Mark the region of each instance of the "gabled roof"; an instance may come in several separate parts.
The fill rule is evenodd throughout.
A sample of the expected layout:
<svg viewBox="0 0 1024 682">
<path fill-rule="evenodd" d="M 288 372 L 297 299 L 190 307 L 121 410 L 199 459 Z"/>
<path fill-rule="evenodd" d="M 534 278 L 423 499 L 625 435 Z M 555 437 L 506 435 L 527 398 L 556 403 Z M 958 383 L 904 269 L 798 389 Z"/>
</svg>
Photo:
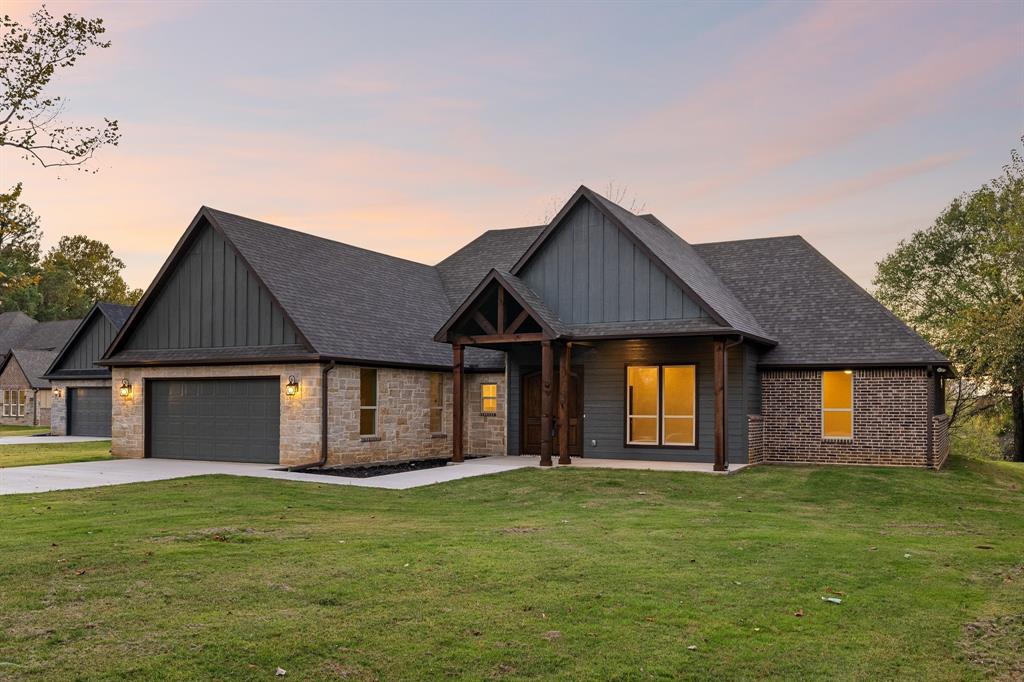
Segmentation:
<svg viewBox="0 0 1024 682">
<path fill-rule="evenodd" d="M 595 206 L 708 313 L 720 325 L 730 330 L 734 330 L 756 340 L 771 343 L 775 341 L 688 243 L 652 216 L 645 218 L 634 214 L 582 185 L 509 271 L 516 276 L 579 201 L 589 201 Z"/>
<path fill-rule="evenodd" d="M 502 272 L 508 272 L 537 237 L 546 227 L 540 226 L 489 230 L 440 262 L 435 266 L 439 273 L 452 308 L 457 308 L 492 269 Z"/>
<path fill-rule="evenodd" d="M 72 333 L 60 349 L 53 357 L 42 376 L 49 378 L 57 378 L 54 373 L 66 354 L 70 350 L 81 333 L 89 327 L 91 321 L 97 316 L 102 316 L 109 320 L 115 331 L 121 328 L 132 312 L 133 306 L 101 302 L 97 302 L 77 325 Z M 72 376 L 82 378 L 88 378 L 95 375 L 104 377 L 109 375 L 109 371 L 98 367 L 93 370 L 64 371 L 59 374 L 68 379 Z"/>
<path fill-rule="evenodd" d="M 221 233 L 267 290 L 302 338 L 302 345 L 294 348 L 232 349 L 228 352 L 255 362 L 284 358 L 294 361 L 318 359 L 430 367 L 451 367 L 451 347 L 433 341 L 431 337 L 452 311 L 437 268 L 216 210 L 203 206 L 106 354 L 102 363 L 161 361 L 184 363 L 205 361 L 222 362 L 229 359 L 218 349 L 187 349 L 168 351 L 124 351 L 121 347 L 151 296 L 170 273 L 193 233 L 207 224 Z M 503 365 L 492 352 L 467 358 L 471 365 L 481 358 Z"/>
<path fill-rule="evenodd" d="M 56 355 L 56 351 L 20 348 L 13 348 L 0 366 L 1 374 L 8 363 L 15 360 L 21 368 L 32 388 L 43 389 L 47 388 L 51 385 L 44 377 L 47 369 Z"/>
<path fill-rule="evenodd" d="M 546 337 L 553 339 L 564 336 L 566 327 L 558 317 L 528 285 L 517 277 L 509 273 L 491 269 L 433 337 L 437 342 L 447 342 L 449 333 L 457 322 L 470 310 L 492 283 L 496 283 L 507 291 L 534 320 L 541 328 Z"/>
<path fill-rule="evenodd" d="M 43 322 L 36 322 L 32 319 L 33 325 L 22 332 L 12 346 L 27 349 L 36 349 L 55 350 L 61 348 L 79 325 L 80 319 L 62 320 Z"/>
<path fill-rule="evenodd" d="M 948 364 L 948 360 L 800 236 L 783 237 L 700 244 L 693 247 L 779 343 L 763 356 L 760 364 L 764 366 L 826 365 L 840 366 L 871 365 Z"/>
</svg>

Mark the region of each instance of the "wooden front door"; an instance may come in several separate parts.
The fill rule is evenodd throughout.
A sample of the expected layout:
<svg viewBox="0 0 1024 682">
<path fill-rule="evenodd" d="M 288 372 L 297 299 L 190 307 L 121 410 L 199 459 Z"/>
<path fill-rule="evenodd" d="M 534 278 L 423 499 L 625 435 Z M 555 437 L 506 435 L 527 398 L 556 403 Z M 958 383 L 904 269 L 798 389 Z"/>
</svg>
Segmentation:
<svg viewBox="0 0 1024 682">
<path fill-rule="evenodd" d="M 521 395 L 521 455 L 540 455 L 541 415 L 541 372 L 533 372 L 522 376 Z M 568 398 L 569 432 L 568 449 L 570 456 L 582 456 L 582 428 L 581 409 L 583 404 L 582 381 L 582 368 L 573 367 L 570 377 L 570 389 Z M 552 425 L 555 430 L 552 448 L 553 455 L 557 457 L 559 444 L 557 416 L 558 394 L 558 376 L 556 371 L 553 378 L 552 395 Z"/>
</svg>

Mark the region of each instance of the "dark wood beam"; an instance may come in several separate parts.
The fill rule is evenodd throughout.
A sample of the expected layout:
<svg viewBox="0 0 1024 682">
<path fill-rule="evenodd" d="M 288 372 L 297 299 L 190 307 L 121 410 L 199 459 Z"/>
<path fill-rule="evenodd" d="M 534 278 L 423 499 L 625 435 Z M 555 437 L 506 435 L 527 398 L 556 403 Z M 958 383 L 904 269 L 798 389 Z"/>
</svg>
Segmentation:
<svg viewBox="0 0 1024 682">
<path fill-rule="evenodd" d="M 505 304 L 505 289 L 499 286 L 497 293 L 497 334 L 505 334 L 506 311 Z"/>
<path fill-rule="evenodd" d="M 529 318 L 529 314 L 526 310 L 522 310 L 519 314 L 507 328 L 506 331 L 507 334 L 514 334 L 523 323 Z"/>
<path fill-rule="evenodd" d="M 463 446 L 464 431 L 463 424 L 464 409 L 463 402 L 463 349 L 461 345 L 456 344 L 452 346 L 453 352 L 453 435 L 452 457 L 454 463 L 464 461 Z"/>
<path fill-rule="evenodd" d="M 457 344 L 464 345 L 491 344 L 504 343 L 538 342 L 544 340 L 544 336 L 541 332 L 533 333 L 494 335 L 462 336 L 457 337 L 452 341 Z"/>
<path fill-rule="evenodd" d="M 545 340 L 541 342 L 542 358 L 542 373 L 540 443 L 540 466 L 552 466 L 552 420 L 553 358 L 552 341 Z"/>
<path fill-rule="evenodd" d="M 714 366 L 714 471 L 727 471 L 726 434 L 727 422 L 725 384 L 726 380 L 725 373 L 725 341 L 716 339 L 713 344 Z"/>
<path fill-rule="evenodd" d="M 559 465 L 571 464 L 568 448 L 569 440 L 569 424 L 568 401 L 570 386 L 571 364 L 571 343 L 564 343 L 562 347 L 562 356 L 560 360 L 559 369 L 558 416 L 558 431 L 559 439 L 558 443 Z"/>
<path fill-rule="evenodd" d="M 494 325 L 478 310 L 473 312 L 472 317 L 486 334 L 491 335 L 497 335 L 498 332 Z"/>
</svg>

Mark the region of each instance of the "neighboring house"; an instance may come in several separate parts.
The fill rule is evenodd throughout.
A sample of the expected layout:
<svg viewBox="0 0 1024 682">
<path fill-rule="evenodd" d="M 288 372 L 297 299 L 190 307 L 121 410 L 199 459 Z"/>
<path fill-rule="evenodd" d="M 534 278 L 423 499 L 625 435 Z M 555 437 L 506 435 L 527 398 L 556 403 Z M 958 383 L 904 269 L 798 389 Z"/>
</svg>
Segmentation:
<svg viewBox="0 0 1024 682">
<path fill-rule="evenodd" d="M 114 455 L 258 461 L 287 465 L 364 463 L 447 455 L 540 454 L 545 464 L 552 456 L 713 462 L 721 470 L 731 462 L 803 462 L 942 466 L 947 450 L 940 378 L 949 362 L 798 236 L 690 245 L 651 215 L 637 216 L 582 186 L 548 226 L 489 231 L 432 267 L 202 207 L 99 364 L 111 367 L 115 391 L 112 429 Z"/>
<path fill-rule="evenodd" d="M 50 385 L 43 375 L 59 349 L 67 340 L 79 321 L 73 320 L 38 322 L 22 312 L 0 313 L 0 401 L 0 425 L 50 425 L 51 400 Z"/>
<path fill-rule="evenodd" d="M 56 435 L 111 436 L 112 391 L 111 369 L 96 364 L 130 314 L 133 307 L 102 302 L 94 305 L 60 351 L 52 358 L 44 376 L 52 385 L 51 433 Z"/>
</svg>

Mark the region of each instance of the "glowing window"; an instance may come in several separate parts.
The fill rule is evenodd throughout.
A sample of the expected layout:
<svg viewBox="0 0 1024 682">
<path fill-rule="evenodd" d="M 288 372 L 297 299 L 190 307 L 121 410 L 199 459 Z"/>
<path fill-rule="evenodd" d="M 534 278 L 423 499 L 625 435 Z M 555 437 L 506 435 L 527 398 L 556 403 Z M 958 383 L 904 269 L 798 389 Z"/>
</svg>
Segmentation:
<svg viewBox="0 0 1024 682">
<path fill-rule="evenodd" d="M 481 385 L 481 412 L 487 414 L 497 414 L 497 383 L 486 383 Z"/>
<path fill-rule="evenodd" d="M 666 366 L 662 370 L 663 419 L 662 424 L 662 444 L 667 445 L 676 445 L 691 446 L 695 445 L 696 432 L 695 425 L 696 387 L 694 365 Z"/>
<path fill-rule="evenodd" d="M 635 445 L 656 445 L 658 441 L 659 399 L 659 368 L 655 366 L 632 366 L 627 368 L 627 395 L 626 399 L 627 427 L 627 443 Z"/>
<path fill-rule="evenodd" d="M 826 371 L 822 373 L 822 437 L 827 438 L 844 438 L 849 439 L 853 437 L 853 371 Z"/>
</svg>

